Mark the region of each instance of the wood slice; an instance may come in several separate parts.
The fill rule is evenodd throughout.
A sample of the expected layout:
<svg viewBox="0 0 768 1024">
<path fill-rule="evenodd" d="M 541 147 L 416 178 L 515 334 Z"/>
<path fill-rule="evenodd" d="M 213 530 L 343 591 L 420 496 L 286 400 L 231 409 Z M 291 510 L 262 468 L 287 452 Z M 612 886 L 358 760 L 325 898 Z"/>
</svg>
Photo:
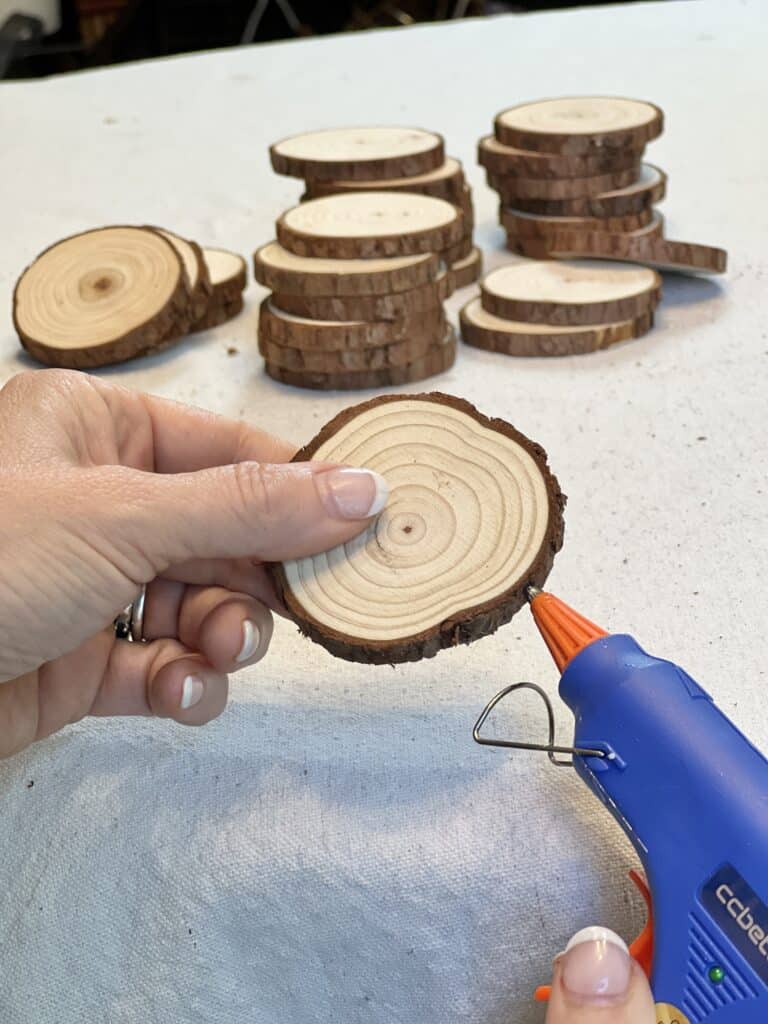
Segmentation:
<svg viewBox="0 0 768 1024">
<path fill-rule="evenodd" d="M 358 194 L 341 194 L 308 201 L 286 212 L 277 222 L 277 237 L 281 245 L 300 256 L 334 259 L 365 259 L 409 255 L 427 252 L 438 252 L 459 241 L 464 233 L 463 214 L 457 207 L 440 199 L 408 193 L 366 192 Z"/>
<path fill-rule="evenodd" d="M 446 264 L 451 265 L 469 257 L 473 250 L 473 239 L 471 230 L 460 242 L 446 249 L 440 254 Z"/>
<path fill-rule="evenodd" d="M 630 268 L 620 264 L 613 265 L 589 261 L 574 263 L 527 261 L 502 267 L 489 273 L 481 284 L 482 306 L 490 313 L 509 320 L 560 325 L 594 325 L 638 318 L 654 310 L 661 298 L 661 279 L 655 271 L 645 268 Z"/>
<path fill-rule="evenodd" d="M 438 393 L 383 396 L 339 413 L 296 457 L 296 461 L 317 460 L 369 467 L 383 474 L 391 488 L 387 507 L 362 536 L 321 555 L 273 566 L 276 588 L 303 633 L 346 660 L 375 664 L 406 662 L 433 656 L 441 649 L 475 641 L 507 622 L 526 602 L 526 586 L 543 586 L 562 543 L 564 498 L 543 449 L 503 420 L 487 418 L 465 400 Z"/>
<path fill-rule="evenodd" d="M 272 167 L 277 173 L 316 181 L 387 179 L 425 174 L 444 164 L 444 145 L 441 135 L 421 129 L 389 127 L 363 127 L 325 130 L 297 135 L 274 144 L 270 149 Z"/>
<path fill-rule="evenodd" d="M 439 256 L 433 253 L 372 260 L 323 260 L 297 256 L 274 241 L 258 249 L 254 256 L 254 276 L 260 284 L 280 294 L 310 297 L 344 297 L 386 295 L 407 291 L 434 282 L 441 274 L 441 264 Z"/>
<path fill-rule="evenodd" d="M 590 217 L 600 218 L 607 217 L 621 217 L 645 212 L 649 213 L 654 203 L 659 202 L 665 198 L 667 177 L 659 168 L 649 164 L 642 164 L 639 177 L 635 182 L 623 188 L 600 193 L 594 195 L 568 199 L 518 199 L 515 205 L 524 211 L 539 215 Z"/>
<path fill-rule="evenodd" d="M 413 335 L 404 340 L 381 346 L 343 349 L 334 351 L 325 351 L 318 349 L 307 350 L 275 344 L 260 333 L 259 340 L 259 350 L 264 359 L 272 365 L 302 373 L 313 373 L 330 374 L 384 369 L 410 364 L 422 358 L 444 338 L 447 325 L 444 320 L 441 326 L 435 326 L 432 331 L 421 335 Z"/>
<path fill-rule="evenodd" d="M 480 298 L 474 298 L 460 310 L 461 337 L 469 345 L 486 350 L 513 356 L 529 357 L 560 356 L 589 353 L 625 340 L 637 338 L 648 332 L 653 325 L 653 313 L 649 312 L 635 319 L 597 325 L 575 326 L 560 326 L 507 320 L 489 313 L 484 309 Z"/>
<path fill-rule="evenodd" d="M 483 262 L 482 251 L 478 248 L 473 248 L 470 254 L 464 259 L 456 262 L 451 265 L 450 270 L 453 281 L 453 288 L 456 290 L 467 286 L 479 280 L 482 274 Z"/>
<path fill-rule="evenodd" d="M 488 172 L 487 177 L 489 186 L 498 192 L 505 205 L 518 206 L 518 199 L 566 199 L 590 196 L 608 191 L 625 188 L 637 182 L 640 172 L 640 161 L 635 165 L 624 171 L 608 172 L 596 176 L 552 179 L 503 176 Z"/>
<path fill-rule="evenodd" d="M 276 345 L 326 352 L 385 346 L 411 337 L 431 335 L 440 339 L 445 328 L 445 315 L 441 305 L 428 312 L 406 316 L 398 320 L 360 321 L 319 320 L 293 315 L 280 308 L 274 299 L 268 298 L 261 303 L 259 318 L 259 336 Z"/>
<path fill-rule="evenodd" d="M 591 176 L 631 169 L 639 164 L 640 154 L 633 149 L 613 150 L 601 150 L 579 155 L 565 155 L 524 150 L 504 145 L 493 136 L 486 136 L 480 140 L 478 148 L 478 163 L 489 171 L 500 176 L 553 179 Z"/>
<path fill-rule="evenodd" d="M 454 364 L 456 352 L 456 340 L 453 328 L 449 327 L 442 342 L 431 347 L 425 355 L 406 365 L 363 371 L 346 371 L 339 373 L 315 373 L 308 371 L 297 372 L 276 366 L 269 362 L 265 362 L 265 370 L 270 377 L 285 384 L 318 390 L 349 390 L 399 386 L 425 379 L 448 370 Z"/>
<path fill-rule="evenodd" d="M 501 112 L 496 118 L 494 124 L 496 138 L 503 144 L 522 149 L 569 155 L 587 154 L 596 151 L 629 149 L 640 150 L 649 142 L 660 135 L 663 129 L 663 113 L 656 105 L 643 101 L 613 97 L 564 97 L 517 105 Z"/>
<path fill-rule="evenodd" d="M 623 261 L 653 267 L 663 271 L 690 274 L 723 274 L 727 268 L 727 254 L 725 250 L 712 246 L 653 237 L 640 238 L 626 235 L 590 234 L 588 238 L 564 233 L 559 235 L 556 244 L 545 242 L 551 256 L 559 258 L 584 257 L 600 260 Z"/>
<path fill-rule="evenodd" d="M 466 183 L 462 165 L 458 160 L 448 157 L 440 167 L 420 175 L 374 180 L 350 180 L 306 181 L 306 194 L 307 199 L 348 192 L 371 191 L 408 191 L 443 199 L 458 205 L 462 200 Z"/>
<path fill-rule="evenodd" d="M 201 248 L 197 243 L 183 238 L 165 229 L 159 228 L 153 228 L 165 237 L 174 247 L 180 256 L 187 279 L 190 297 L 189 304 L 189 326 L 205 314 L 212 294 L 212 288 L 208 271 Z"/>
<path fill-rule="evenodd" d="M 275 293 L 274 302 L 279 308 L 294 315 L 319 320 L 399 320 L 406 316 L 430 312 L 440 308 L 453 291 L 453 279 L 444 266 L 435 282 L 407 291 L 388 295 L 345 297 L 309 297 Z"/>
<path fill-rule="evenodd" d="M 661 238 L 663 233 L 663 217 L 655 212 L 651 222 L 644 227 L 622 233 L 602 231 L 574 230 L 552 226 L 550 230 L 539 238 L 533 238 L 529 235 L 520 235 L 505 218 L 504 225 L 507 231 L 508 241 L 514 242 L 521 237 L 526 241 L 540 241 L 550 254 L 559 252 L 562 246 L 568 249 L 575 247 L 581 252 L 588 252 L 592 247 L 596 239 L 603 240 L 627 239 L 639 241 L 651 238 Z"/>
<path fill-rule="evenodd" d="M 640 212 L 618 217 L 595 218 L 550 216 L 535 214 L 503 206 L 500 211 L 500 223 L 512 235 L 546 240 L 561 230 L 582 232 L 587 231 L 630 232 L 642 229 L 654 224 L 654 210 L 650 208 Z M 658 223 L 661 232 L 661 218 Z"/>
<path fill-rule="evenodd" d="M 117 363 L 167 347 L 189 321 L 189 291 L 180 256 L 172 244 L 153 229 L 117 226 L 85 232 L 56 243 L 40 255 L 22 274 L 14 291 L 13 320 L 23 347 L 37 360 L 48 365 L 76 369 L 87 369 Z"/>
<path fill-rule="evenodd" d="M 195 332 L 214 328 L 234 318 L 242 312 L 244 305 L 244 301 L 241 293 L 236 298 L 222 301 L 212 300 L 204 316 L 192 327 Z"/>
<path fill-rule="evenodd" d="M 235 302 L 247 286 L 247 265 L 245 259 L 239 254 L 220 248 L 203 248 L 202 253 L 207 268 L 212 290 L 212 301 L 220 303 Z"/>
</svg>

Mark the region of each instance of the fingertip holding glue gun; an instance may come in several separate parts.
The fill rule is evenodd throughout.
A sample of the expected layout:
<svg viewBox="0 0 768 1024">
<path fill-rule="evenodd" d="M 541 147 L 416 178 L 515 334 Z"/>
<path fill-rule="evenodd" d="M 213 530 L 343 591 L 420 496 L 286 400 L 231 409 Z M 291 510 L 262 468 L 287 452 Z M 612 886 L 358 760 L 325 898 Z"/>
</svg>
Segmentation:
<svg viewBox="0 0 768 1024">
<path fill-rule="evenodd" d="M 574 747 L 555 746 L 554 710 L 545 692 L 533 683 L 513 684 L 494 697 L 478 719 L 473 735 L 478 744 L 544 751 L 556 766 L 571 766 L 619 822 L 638 853 L 646 875 L 631 874 L 648 904 L 649 922 L 630 950 L 651 979 L 660 1024 L 764 1024 L 768 1021 L 768 761 L 715 705 L 709 695 L 676 664 L 649 656 L 629 635 L 610 635 L 552 595 L 531 587 L 528 594 L 534 619 L 562 675 L 558 692 L 575 716 Z M 546 745 L 488 738 L 481 732 L 490 713 L 503 698 L 522 687 L 536 690 L 547 706 L 550 733 Z M 548 989 L 539 989 L 535 998 L 548 999 Z"/>
</svg>

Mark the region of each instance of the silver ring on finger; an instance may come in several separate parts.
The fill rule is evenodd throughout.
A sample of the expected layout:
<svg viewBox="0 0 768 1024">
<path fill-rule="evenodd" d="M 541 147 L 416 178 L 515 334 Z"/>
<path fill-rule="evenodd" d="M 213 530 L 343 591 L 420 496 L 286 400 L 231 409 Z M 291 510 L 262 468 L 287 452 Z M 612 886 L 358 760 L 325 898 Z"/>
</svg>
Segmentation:
<svg viewBox="0 0 768 1024">
<path fill-rule="evenodd" d="M 145 642 L 144 633 L 144 619 L 146 602 L 147 586 L 143 584 L 136 599 L 119 614 L 114 621 L 114 628 L 116 637 L 131 642 Z"/>
</svg>

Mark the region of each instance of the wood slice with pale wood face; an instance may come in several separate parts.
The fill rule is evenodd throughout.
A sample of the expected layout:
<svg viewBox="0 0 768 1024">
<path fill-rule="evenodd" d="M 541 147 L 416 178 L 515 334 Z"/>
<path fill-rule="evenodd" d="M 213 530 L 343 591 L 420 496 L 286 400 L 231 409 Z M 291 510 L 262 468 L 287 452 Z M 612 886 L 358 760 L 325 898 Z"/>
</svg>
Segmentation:
<svg viewBox="0 0 768 1024">
<path fill-rule="evenodd" d="M 452 264 L 450 270 L 454 290 L 460 289 L 478 281 L 482 275 L 483 261 L 482 251 L 478 248 L 473 248 L 469 256 Z"/>
<path fill-rule="evenodd" d="M 23 273 L 14 291 L 13 320 L 22 345 L 33 357 L 48 365 L 81 370 L 120 362 L 166 347 L 189 326 L 189 291 L 180 256 L 172 244 L 155 229 L 119 226 L 89 231 L 58 242 L 42 253 Z"/>
<path fill-rule="evenodd" d="M 503 420 L 487 418 L 462 399 L 436 394 L 383 396 L 338 414 L 296 458 L 372 468 L 384 476 L 391 490 L 386 508 L 360 537 L 323 554 L 274 566 L 276 586 L 301 631 L 342 659 L 375 664 L 405 662 L 433 656 L 441 649 L 480 639 L 508 621 L 524 603 L 527 585 L 543 586 L 562 541 L 564 497 L 540 447 Z"/>
<path fill-rule="evenodd" d="M 478 150 L 478 163 L 494 174 L 512 177 L 557 179 L 561 178 L 586 177 L 629 170 L 638 167 L 640 154 L 633 149 L 619 150 L 601 150 L 579 155 L 566 155 L 529 151 L 503 145 L 493 135 L 480 139 Z"/>
<path fill-rule="evenodd" d="M 275 365 L 269 361 L 265 362 L 265 369 L 268 375 L 279 382 L 299 387 L 321 390 L 356 390 L 398 386 L 422 380 L 447 371 L 454 364 L 456 352 L 456 337 L 452 327 L 448 327 L 441 342 L 434 344 L 421 356 L 406 364 L 373 369 L 324 373 L 306 370 L 298 371 Z"/>
<path fill-rule="evenodd" d="M 180 256 L 186 277 L 190 295 L 189 306 L 189 325 L 179 333 L 185 333 L 189 326 L 205 314 L 212 294 L 212 290 L 208 270 L 204 260 L 201 247 L 195 242 L 185 239 L 178 235 L 165 229 L 153 227 L 174 246 Z"/>
<path fill-rule="evenodd" d="M 207 247 L 202 250 L 203 258 L 207 268 L 212 290 L 212 299 L 218 302 L 230 302 L 236 300 L 246 288 L 247 280 L 247 265 L 245 260 L 241 255 L 224 249 Z"/>
<path fill-rule="evenodd" d="M 369 259 L 441 251 L 461 240 L 465 230 L 463 212 L 445 200 L 409 193 L 365 192 L 357 194 L 348 193 L 307 201 L 288 211 L 279 218 L 276 225 L 278 240 L 283 247 L 300 256 L 328 259 Z"/>
<path fill-rule="evenodd" d="M 348 192 L 371 191 L 408 191 L 443 199 L 458 205 L 462 200 L 466 183 L 462 166 L 459 160 L 448 157 L 440 167 L 420 175 L 377 180 L 315 181 L 306 181 L 306 198 L 318 198 L 324 196 Z"/>
<path fill-rule="evenodd" d="M 627 98 L 590 96 L 549 99 L 514 106 L 498 114 L 494 123 L 496 138 L 503 144 L 521 149 L 568 155 L 587 154 L 595 151 L 629 149 L 640 150 L 663 131 L 663 112 L 652 103 Z"/>
<path fill-rule="evenodd" d="M 274 302 L 280 309 L 297 316 L 320 320 L 356 320 L 360 321 L 399 320 L 409 315 L 432 312 L 440 307 L 453 292 L 453 277 L 444 265 L 435 281 L 411 290 L 388 295 L 341 297 L 308 297 L 289 294 L 275 293 Z"/>
<path fill-rule="evenodd" d="M 649 331 L 653 325 L 653 313 L 649 312 L 635 319 L 597 325 L 571 326 L 560 326 L 508 320 L 489 313 L 484 309 L 480 298 L 474 298 L 460 310 L 461 337 L 469 345 L 489 351 L 523 357 L 547 357 L 583 354 L 593 352 L 626 340 L 637 338 Z"/>
<path fill-rule="evenodd" d="M 259 336 L 259 350 L 265 361 L 275 366 L 302 373 L 330 374 L 376 370 L 385 370 L 410 364 L 422 358 L 445 338 L 447 326 L 444 320 L 441 325 L 436 325 L 427 333 L 411 335 L 406 339 L 379 346 L 368 346 L 327 351 L 315 348 L 308 349 L 276 344 L 268 339 L 262 332 Z"/>
<path fill-rule="evenodd" d="M 644 267 L 635 267 L 591 261 L 569 263 L 527 260 L 496 269 L 486 276 L 481 285 L 482 306 L 490 313 L 509 320 L 560 325 L 595 325 L 640 318 L 655 309 L 661 297 L 661 280 L 657 272 Z"/>
<path fill-rule="evenodd" d="M 553 179 L 504 176 L 487 172 L 488 186 L 498 192 L 504 205 L 517 206 L 519 199 L 554 199 L 559 200 L 589 196 L 627 187 L 635 183 L 640 175 L 640 166 L 639 159 L 637 165 L 625 170 L 605 173 L 593 176 Z"/>
<path fill-rule="evenodd" d="M 536 215 L 566 217 L 613 218 L 650 212 L 654 204 L 663 200 L 666 194 L 666 173 L 651 164 L 641 164 L 639 179 L 626 187 L 592 195 L 568 199 L 531 199 L 519 198 L 514 205 L 525 211 Z"/>
<path fill-rule="evenodd" d="M 643 229 L 655 224 L 656 232 L 661 234 L 662 226 L 661 218 L 654 219 L 654 210 L 650 208 L 638 213 L 629 214 L 622 217 L 593 218 L 583 217 L 550 216 L 531 213 L 503 206 L 500 211 L 500 223 L 510 234 L 546 240 L 558 231 L 581 232 L 603 231 L 612 232 L 631 232 Z"/>
<path fill-rule="evenodd" d="M 709 275 L 724 273 L 727 268 L 727 251 L 716 247 L 655 237 L 636 237 L 629 235 L 593 233 L 586 237 L 573 233 L 560 233 L 556 240 L 545 242 L 550 255 L 559 258 L 578 258 L 601 259 L 641 264 L 668 272 Z"/>
<path fill-rule="evenodd" d="M 444 145 L 441 135 L 421 129 L 390 127 L 362 127 L 323 130 L 294 136 L 274 144 L 270 149 L 272 167 L 277 173 L 316 181 L 384 179 L 425 174 L 441 166 L 444 161 Z"/>
<path fill-rule="evenodd" d="M 259 283 L 273 291 L 281 294 L 308 297 L 345 297 L 387 295 L 403 292 L 434 282 L 441 272 L 440 256 L 433 253 L 387 258 L 376 260 L 326 260 L 297 256 L 273 240 L 254 253 L 254 276 Z"/>
</svg>

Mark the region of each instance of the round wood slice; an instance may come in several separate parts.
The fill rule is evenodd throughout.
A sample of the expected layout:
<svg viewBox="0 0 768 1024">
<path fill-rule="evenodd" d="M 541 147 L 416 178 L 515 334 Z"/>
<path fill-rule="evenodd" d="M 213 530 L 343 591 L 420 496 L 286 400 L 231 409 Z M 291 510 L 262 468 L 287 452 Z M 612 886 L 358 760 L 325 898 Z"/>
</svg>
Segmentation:
<svg viewBox="0 0 768 1024">
<path fill-rule="evenodd" d="M 239 254 L 220 248 L 203 248 L 202 253 L 207 268 L 212 289 L 212 301 L 221 303 L 232 302 L 240 298 L 247 284 L 247 267 L 245 259 Z"/>
<path fill-rule="evenodd" d="M 517 206 L 517 199 L 565 199 L 589 196 L 627 187 L 635 183 L 640 175 L 640 166 L 639 162 L 627 170 L 605 173 L 593 176 L 552 179 L 503 176 L 488 172 L 487 177 L 489 186 L 498 192 L 505 205 Z"/>
<path fill-rule="evenodd" d="M 334 259 L 366 259 L 440 251 L 459 241 L 464 233 L 463 214 L 457 207 L 443 200 L 411 193 L 366 192 L 358 194 L 341 194 L 308 201 L 286 212 L 277 222 L 277 236 L 281 245 L 298 255 Z"/>
<path fill-rule="evenodd" d="M 432 253 L 372 260 L 323 260 L 297 256 L 274 241 L 258 249 L 254 256 L 254 275 L 260 284 L 280 294 L 310 297 L 344 297 L 386 295 L 407 291 L 434 282 L 441 274 L 440 256 Z"/>
<path fill-rule="evenodd" d="M 449 156 L 440 167 L 420 175 L 374 180 L 348 180 L 306 181 L 306 198 L 314 198 L 348 192 L 371 191 L 408 191 L 443 199 L 458 205 L 462 200 L 466 182 L 461 162 Z"/>
<path fill-rule="evenodd" d="M 34 358 L 48 365 L 83 370 L 116 363 L 166 347 L 189 324 L 189 291 L 180 256 L 171 243 L 154 229 L 117 226 L 90 231 L 62 240 L 43 252 L 23 273 L 14 291 L 13 318 L 21 343 Z"/>
<path fill-rule="evenodd" d="M 204 315 L 193 327 L 193 331 L 201 331 L 216 327 L 234 318 L 242 312 L 244 305 L 242 293 L 235 298 L 223 301 L 213 300 Z"/>
<path fill-rule="evenodd" d="M 275 293 L 274 302 L 280 309 L 298 316 L 321 320 L 399 320 L 408 315 L 432 312 L 441 307 L 443 302 L 453 293 L 453 282 L 451 274 L 444 266 L 434 282 L 403 292 L 387 295 L 344 297 L 310 297 Z"/>
<path fill-rule="evenodd" d="M 524 211 L 502 206 L 500 213 L 500 222 L 510 234 L 519 236 L 546 239 L 562 230 L 582 232 L 587 231 L 631 232 L 650 226 L 654 221 L 654 212 L 650 207 L 643 211 L 619 217 L 593 218 L 550 216 L 529 213 Z M 661 232 L 661 219 L 658 223 Z"/>
<path fill-rule="evenodd" d="M 543 586 L 562 543 L 564 496 L 548 467 L 545 451 L 503 420 L 487 418 L 465 400 L 434 392 L 430 394 L 383 396 L 340 413 L 295 457 L 297 461 L 315 460 L 369 467 L 383 474 L 391 489 L 387 507 L 363 535 L 326 553 L 273 566 L 275 585 L 302 632 L 340 658 L 366 663 L 381 664 L 413 661 L 434 655 L 441 649 L 475 641 L 507 622 L 526 602 L 526 586 Z"/>
<path fill-rule="evenodd" d="M 279 307 L 273 298 L 269 297 L 261 303 L 259 318 L 259 336 L 272 344 L 322 352 L 330 352 L 384 346 L 413 337 L 430 335 L 439 339 L 444 332 L 446 321 L 442 305 L 426 313 L 414 314 L 398 320 L 380 321 L 347 321 L 311 319 L 289 313 Z"/>
<path fill-rule="evenodd" d="M 502 267 L 489 273 L 481 284 L 482 306 L 490 313 L 509 320 L 560 325 L 594 325 L 638 318 L 654 310 L 661 297 L 661 279 L 656 272 L 647 268 L 630 268 L 621 264 L 613 265 L 588 261 L 573 263 L 527 261 Z"/>
<path fill-rule="evenodd" d="M 496 118 L 494 124 L 496 137 L 502 144 L 523 149 L 568 155 L 586 154 L 594 151 L 628 149 L 640 150 L 649 142 L 660 135 L 663 129 L 663 112 L 655 105 L 644 101 L 614 97 L 564 97 L 517 105 L 501 112 Z"/>
<path fill-rule="evenodd" d="M 635 319 L 597 325 L 573 326 L 560 326 L 508 320 L 489 313 L 484 309 L 480 298 L 474 298 L 460 310 L 461 337 L 469 345 L 489 351 L 524 357 L 561 356 L 589 353 L 625 340 L 637 338 L 649 331 L 653 324 L 653 313 L 649 312 Z"/>
<path fill-rule="evenodd" d="M 591 234 L 587 237 L 562 233 L 555 243 L 546 242 L 550 255 L 559 258 L 583 257 L 640 264 L 668 272 L 691 274 L 723 274 L 727 268 L 727 252 L 716 247 L 655 237 L 638 238 L 630 235 L 606 234 Z"/>
<path fill-rule="evenodd" d="M 447 265 L 451 265 L 470 256 L 473 250 L 473 239 L 471 230 L 460 242 L 444 250 L 441 255 Z"/>
<path fill-rule="evenodd" d="M 502 176 L 552 179 L 590 176 L 621 171 L 637 167 L 640 159 L 639 153 L 633 149 L 611 150 L 601 150 L 579 155 L 565 155 L 524 150 L 504 145 L 493 136 L 487 136 L 480 140 L 478 148 L 478 163 L 489 171 Z"/>
<path fill-rule="evenodd" d="M 655 166 L 642 163 L 638 180 L 623 188 L 586 196 L 568 199 L 518 199 L 515 205 L 524 211 L 538 215 L 592 217 L 598 218 L 609 217 L 613 218 L 642 213 L 649 213 L 654 203 L 659 202 L 665 198 L 667 177 L 665 173 Z"/>
<path fill-rule="evenodd" d="M 452 264 L 450 270 L 453 281 L 453 286 L 455 290 L 465 287 L 479 280 L 482 274 L 483 262 L 482 251 L 478 248 L 473 248 L 470 254 L 465 258 Z"/>
<path fill-rule="evenodd" d="M 272 167 L 277 173 L 316 181 L 388 179 L 404 176 L 421 175 L 440 167 L 444 161 L 444 145 L 441 135 L 421 129 L 389 127 L 362 127 L 325 130 L 297 135 L 274 144 L 270 149 Z"/>
<path fill-rule="evenodd" d="M 376 347 L 353 348 L 330 351 L 315 349 L 308 350 L 275 344 L 260 333 L 259 350 L 264 359 L 272 365 L 299 372 L 330 374 L 384 369 L 409 364 L 425 356 L 429 350 L 440 344 L 445 335 L 447 325 L 443 322 L 441 326 L 435 326 L 431 332 L 420 335 L 411 335 L 407 339 Z"/>
<path fill-rule="evenodd" d="M 589 251 L 596 239 L 619 239 L 642 240 L 652 238 L 661 238 L 663 234 L 663 217 L 655 212 L 652 219 L 646 226 L 633 230 L 619 233 L 600 230 L 572 230 L 566 227 L 558 228 L 555 224 L 544 234 L 538 238 L 525 234 L 521 236 L 511 221 L 505 218 L 503 223 L 507 231 L 508 240 L 513 242 L 521 237 L 525 240 L 540 241 L 546 248 L 549 253 L 559 253 L 561 247 L 578 247 L 579 251 Z"/>
<path fill-rule="evenodd" d="M 153 228 L 165 237 L 174 247 L 180 256 L 187 279 L 190 297 L 189 306 L 190 325 L 196 321 L 205 314 L 212 294 L 212 288 L 208 271 L 201 248 L 197 243 L 183 238 L 170 231 L 160 228 Z"/>
<path fill-rule="evenodd" d="M 442 342 L 433 346 L 421 357 L 405 365 L 365 371 L 346 371 L 339 373 L 315 373 L 308 371 L 295 371 L 276 366 L 269 362 L 265 362 L 265 370 L 270 377 L 285 384 L 318 390 L 354 390 L 406 385 L 445 372 L 454 364 L 456 352 L 456 340 L 453 328 L 449 327 Z"/>
</svg>

